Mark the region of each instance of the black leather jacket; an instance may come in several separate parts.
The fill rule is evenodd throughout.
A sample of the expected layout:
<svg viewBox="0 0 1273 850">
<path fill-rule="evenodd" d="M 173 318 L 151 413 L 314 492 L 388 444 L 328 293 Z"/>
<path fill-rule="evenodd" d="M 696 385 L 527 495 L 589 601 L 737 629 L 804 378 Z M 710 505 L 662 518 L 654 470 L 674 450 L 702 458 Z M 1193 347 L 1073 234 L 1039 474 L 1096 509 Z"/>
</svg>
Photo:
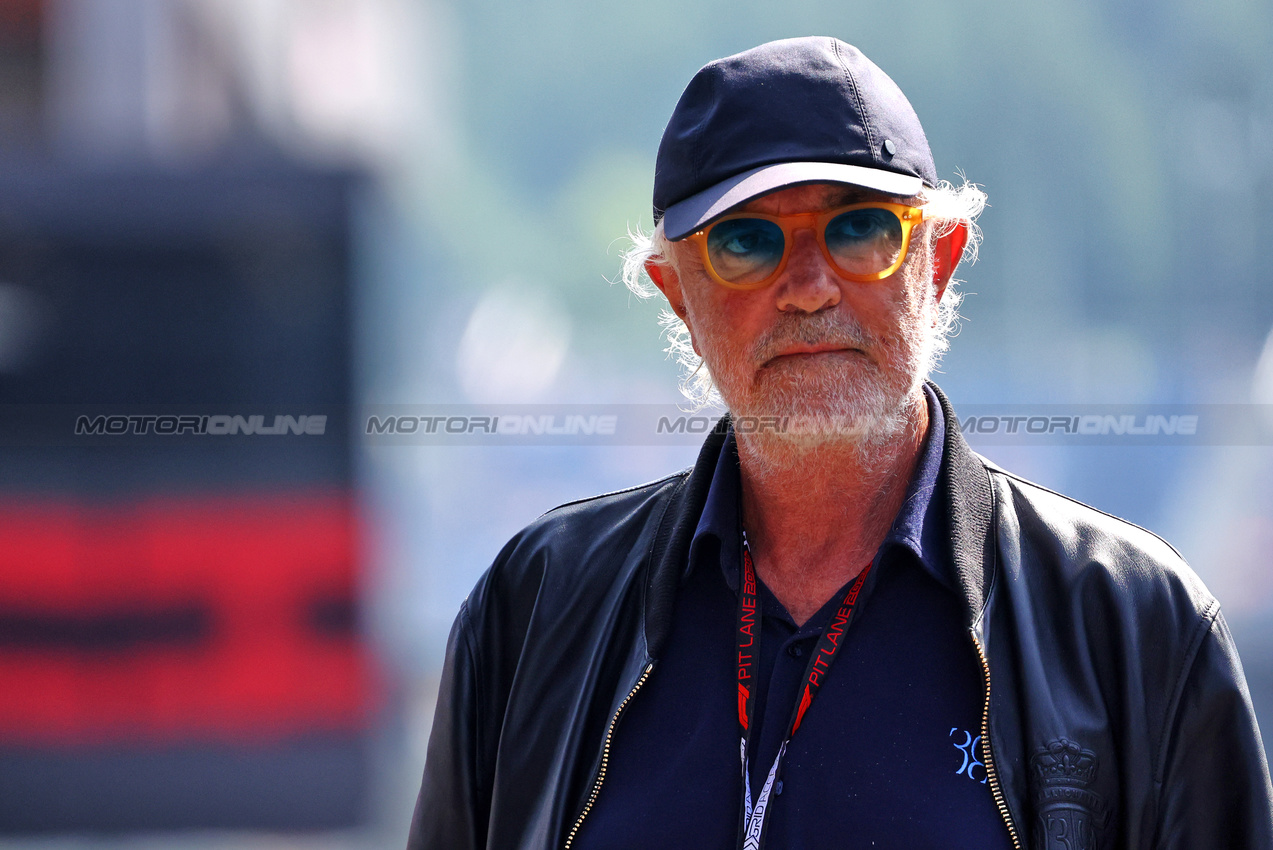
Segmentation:
<svg viewBox="0 0 1273 850">
<path fill-rule="evenodd" d="M 1134 526 L 1016 477 L 972 453 L 956 427 L 949 427 L 936 497 L 947 501 L 950 547 L 965 596 L 968 634 L 982 660 L 986 693 L 982 740 L 991 789 L 1016 846 L 1052 850 L 1111 848 L 1273 848 L 1273 789 L 1239 659 L 1217 603 L 1169 544 Z M 610 739 L 622 733 L 622 710 L 657 668 L 688 551 L 724 437 L 719 430 L 709 437 L 693 469 L 650 484 L 561 506 L 542 517 L 509 542 L 462 606 L 449 640 L 425 771 L 408 842 L 410 850 L 553 848 L 567 847 L 604 783 Z M 938 392 L 947 422 L 958 422 L 948 401 Z"/>
</svg>

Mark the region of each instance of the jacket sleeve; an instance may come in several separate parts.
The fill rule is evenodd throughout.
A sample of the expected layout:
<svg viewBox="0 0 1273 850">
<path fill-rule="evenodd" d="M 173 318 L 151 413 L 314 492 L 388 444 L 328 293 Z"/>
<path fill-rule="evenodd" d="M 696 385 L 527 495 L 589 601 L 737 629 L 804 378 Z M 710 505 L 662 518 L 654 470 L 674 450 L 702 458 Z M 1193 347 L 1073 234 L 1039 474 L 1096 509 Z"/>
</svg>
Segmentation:
<svg viewBox="0 0 1273 850">
<path fill-rule="evenodd" d="M 477 657 L 474 647 L 466 600 L 462 606 L 449 636 L 421 787 L 413 816 L 407 844 L 408 850 L 478 850 L 486 845 L 490 786 L 482 781 L 480 730 Z"/>
<path fill-rule="evenodd" d="M 1160 850 L 1189 850 L 1202 847 L 1240 850 L 1273 848 L 1273 794 L 1266 757 L 1248 689 L 1232 637 L 1222 616 L 1218 612 L 1201 638 L 1194 659 L 1181 682 L 1174 719 L 1160 748 L 1159 823 L 1157 846 Z"/>
</svg>

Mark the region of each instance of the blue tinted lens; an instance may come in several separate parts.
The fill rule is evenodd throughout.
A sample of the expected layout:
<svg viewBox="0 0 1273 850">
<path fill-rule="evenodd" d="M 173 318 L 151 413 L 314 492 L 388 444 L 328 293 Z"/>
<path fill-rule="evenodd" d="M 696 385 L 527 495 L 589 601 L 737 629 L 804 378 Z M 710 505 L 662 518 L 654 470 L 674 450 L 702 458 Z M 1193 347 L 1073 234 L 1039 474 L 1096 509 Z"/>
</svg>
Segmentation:
<svg viewBox="0 0 1273 850">
<path fill-rule="evenodd" d="M 895 264 L 902 249 L 903 235 L 901 222 L 893 211 L 882 208 L 864 208 L 847 211 L 828 222 L 825 234 L 826 245 L 833 259 L 842 270 L 851 274 L 870 275 L 886 270 Z"/>
<path fill-rule="evenodd" d="M 742 286 L 759 283 L 773 273 L 781 262 L 784 248 L 784 238 L 782 230 L 777 224 L 763 219 L 739 218 L 719 222 L 710 228 L 707 234 L 707 245 L 709 261 L 717 275 L 724 280 Z"/>
</svg>

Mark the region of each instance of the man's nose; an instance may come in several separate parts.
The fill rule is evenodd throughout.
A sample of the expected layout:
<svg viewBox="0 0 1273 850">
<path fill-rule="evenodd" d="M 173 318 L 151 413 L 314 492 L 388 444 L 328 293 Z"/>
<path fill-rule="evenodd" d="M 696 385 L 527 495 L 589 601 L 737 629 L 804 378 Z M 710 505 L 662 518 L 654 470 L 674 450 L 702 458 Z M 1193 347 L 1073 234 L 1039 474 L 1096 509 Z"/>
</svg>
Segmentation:
<svg viewBox="0 0 1273 850">
<path fill-rule="evenodd" d="M 815 232 L 810 228 L 799 228 L 792 233 L 791 252 L 786 267 L 774 285 L 777 309 L 786 312 L 815 312 L 835 306 L 841 300 L 840 277 L 829 264 L 819 245 Z"/>
</svg>

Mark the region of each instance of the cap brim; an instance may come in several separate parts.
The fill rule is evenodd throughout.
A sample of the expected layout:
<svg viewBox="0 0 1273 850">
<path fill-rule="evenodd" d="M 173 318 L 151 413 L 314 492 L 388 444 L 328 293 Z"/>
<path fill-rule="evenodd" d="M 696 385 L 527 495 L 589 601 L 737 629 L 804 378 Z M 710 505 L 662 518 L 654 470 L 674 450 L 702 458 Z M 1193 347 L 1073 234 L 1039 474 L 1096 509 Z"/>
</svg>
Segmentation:
<svg viewBox="0 0 1273 850">
<path fill-rule="evenodd" d="M 797 185 L 822 182 L 838 183 L 875 190 L 885 194 L 907 197 L 918 194 L 923 184 L 921 178 L 880 169 L 837 163 L 815 162 L 789 162 L 762 166 L 736 175 L 671 206 L 664 212 L 663 221 L 665 236 L 674 241 L 689 235 L 739 205 L 766 193 Z"/>
</svg>

